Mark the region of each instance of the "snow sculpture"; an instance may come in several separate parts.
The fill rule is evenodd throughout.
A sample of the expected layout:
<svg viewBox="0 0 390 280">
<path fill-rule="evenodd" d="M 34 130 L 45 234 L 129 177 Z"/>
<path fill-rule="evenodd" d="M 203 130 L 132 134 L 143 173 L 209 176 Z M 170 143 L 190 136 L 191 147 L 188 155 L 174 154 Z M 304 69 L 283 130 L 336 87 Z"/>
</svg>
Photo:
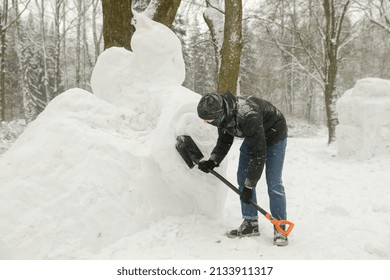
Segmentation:
<svg viewBox="0 0 390 280">
<path fill-rule="evenodd" d="M 213 176 L 205 174 L 196 169 L 190 170 L 175 149 L 176 136 L 184 134 L 191 135 L 207 157 L 215 143 L 216 129 L 206 125 L 197 117 L 196 108 L 200 95 L 181 86 L 185 74 L 180 42 L 170 29 L 138 13 L 135 20 L 137 28 L 133 38 L 133 52 L 120 48 L 111 48 L 102 53 L 97 62 L 91 80 L 93 94 L 81 89 L 71 89 L 55 98 L 35 121 L 31 123 L 10 149 L 1 157 L 0 164 L 1 198 L 0 211 L 6 219 L 0 220 L 0 257 L 4 259 L 11 258 L 33 259 L 52 258 L 75 259 L 97 254 L 100 250 L 157 222 L 170 216 L 204 215 L 212 218 L 221 215 L 227 188 Z M 223 166 L 218 170 L 224 174 Z"/>
<path fill-rule="evenodd" d="M 337 139 L 338 155 L 345 157 L 356 157 L 360 159 L 368 159 L 375 156 L 386 154 L 390 154 L 390 81 L 376 78 L 365 78 L 357 81 L 356 85 L 345 93 L 339 100 L 337 104 L 337 108 L 340 123 L 337 128 Z"/>
</svg>

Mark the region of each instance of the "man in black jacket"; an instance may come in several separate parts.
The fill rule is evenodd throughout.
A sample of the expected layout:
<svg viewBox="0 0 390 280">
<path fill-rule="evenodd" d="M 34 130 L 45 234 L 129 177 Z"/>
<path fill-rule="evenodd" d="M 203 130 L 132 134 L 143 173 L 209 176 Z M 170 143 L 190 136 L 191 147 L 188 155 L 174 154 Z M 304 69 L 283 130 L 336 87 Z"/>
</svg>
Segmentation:
<svg viewBox="0 0 390 280">
<path fill-rule="evenodd" d="M 256 201 L 255 187 L 262 174 L 265 167 L 271 213 L 273 217 L 280 220 L 287 219 L 285 191 L 282 182 L 282 172 L 287 140 L 287 128 L 286 121 L 282 113 L 270 103 L 257 97 L 236 97 L 229 93 L 221 95 L 214 93 L 203 95 L 197 107 L 198 116 L 207 123 L 218 127 L 218 139 L 209 159 L 199 163 L 199 169 L 207 173 L 219 165 L 228 153 L 235 137 L 245 138 L 240 148 L 240 154 L 237 178 L 239 188 L 242 193 L 241 200 L 241 208 L 244 221 L 239 228 L 228 232 L 226 236 L 231 237 L 259 236 L 258 217 L 257 209 L 250 204 L 250 200 Z M 288 244 L 288 238 L 274 229 L 274 245 L 283 246 Z"/>
</svg>

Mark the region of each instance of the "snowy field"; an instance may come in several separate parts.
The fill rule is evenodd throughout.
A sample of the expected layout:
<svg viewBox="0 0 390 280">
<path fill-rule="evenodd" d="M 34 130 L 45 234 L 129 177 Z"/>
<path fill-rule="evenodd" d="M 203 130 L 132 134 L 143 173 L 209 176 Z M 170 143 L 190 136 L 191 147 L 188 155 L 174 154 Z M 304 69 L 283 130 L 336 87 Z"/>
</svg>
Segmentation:
<svg viewBox="0 0 390 280">
<path fill-rule="evenodd" d="M 325 137 L 289 138 L 284 178 L 287 191 L 289 217 L 296 225 L 290 236 L 290 245 L 284 249 L 272 245 L 273 231 L 267 219 L 260 219 L 261 237 L 242 239 L 230 239 L 224 236 L 224 232 L 241 224 L 241 219 L 239 202 L 235 193 L 229 192 L 226 202 L 223 217 L 215 221 L 198 215 L 179 218 L 169 217 L 158 222 L 149 228 L 122 240 L 104 251 L 99 257 L 106 258 L 106 253 L 111 253 L 110 258 L 119 259 L 133 258 L 146 259 L 305 259 L 329 260 L 342 259 L 390 259 L 390 245 L 388 238 L 390 208 L 388 202 L 390 198 L 389 190 L 384 189 L 384 183 L 390 179 L 388 172 L 390 165 L 388 157 L 362 162 L 338 159 L 333 148 L 326 145 Z M 231 182 L 235 182 L 234 174 L 237 162 L 237 153 L 233 153 L 229 158 L 228 174 Z M 263 190 L 258 204 L 269 210 L 264 180 L 259 186 Z M 232 147 L 236 152 L 239 147 Z"/>
<path fill-rule="evenodd" d="M 272 246 L 273 228 L 266 219 L 260 218 L 261 237 L 231 240 L 223 235 L 225 231 L 237 227 L 241 222 L 240 206 L 236 194 L 229 190 L 224 210 L 223 218 L 215 220 L 208 219 L 203 216 L 193 215 L 180 218 L 168 217 L 133 235 L 105 249 L 98 257 L 103 258 L 126 259 L 130 258 L 143 259 L 269 259 L 280 260 L 288 259 L 307 260 L 371 260 L 390 259 L 389 223 L 390 211 L 390 191 L 386 186 L 390 179 L 390 165 L 389 156 L 377 158 L 363 162 L 352 160 L 343 160 L 338 158 L 334 147 L 327 146 L 325 136 L 302 137 L 289 138 L 284 176 L 288 205 L 288 219 L 295 223 L 295 227 L 290 235 L 290 245 L 284 248 Z M 231 182 L 235 182 L 238 148 L 237 143 L 229 157 L 228 176 Z M 269 210 L 268 199 L 264 180 L 260 180 L 259 205 Z"/>
<path fill-rule="evenodd" d="M 55 98 L 39 116 L 0 158 L 0 213 L 0 259 L 95 259 L 112 260 L 118 259 L 189 260 L 243 259 L 276 260 L 390 260 L 390 172 L 389 134 L 388 96 L 378 94 L 380 110 L 366 113 L 374 115 L 379 112 L 386 121 L 365 133 L 376 133 L 379 145 L 368 145 L 366 136 L 360 133 L 360 124 L 347 125 L 351 135 L 344 134 L 342 145 L 327 145 L 326 131 L 291 122 L 284 173 L 287 198 L 288 219 L 296 224 L 287 247 L 272 246 L 272 226 L 264 217 L 260 218 L 261 237 L 230 239 L 224 236 L 225 231 L 240 226 L 241 217 L 238 197 L 217 179 L 196 169 L 189 170 L 175 149 L 176 136 L 184 134 L 191 135 L 205 155 L 209 154 L 215 142 L 216 129 L 206 125 L 196 116 L 196 105 L 201 96 L 181 86 L 185 75 L 179 39 L 164 27 L 138 14 L 136 30 L 132 42 L 133 52 L 111 47 L 100 56 L 91 79 L 93 94 L 80 89 L 72 89 Z M 239 140 L 236 140 L 227 158 L 218 171 L 235 184 Z M 356 84 L 355 92 L 361 93 L 368 87 L 374 91 L 387 86 L 388 81 L 370 79 Z M 269 210 L 264 179 L 260 179 L 257 204 Z M 363 156 L 357 152 L 360 143 L 355 138 L 361 139 L 371 150 Z M 345 150 L 349 139 L 354 148 L 345 153 L 339 153 Z M 353 114 L 341 118 L 348 123 Z"/>
</svg>

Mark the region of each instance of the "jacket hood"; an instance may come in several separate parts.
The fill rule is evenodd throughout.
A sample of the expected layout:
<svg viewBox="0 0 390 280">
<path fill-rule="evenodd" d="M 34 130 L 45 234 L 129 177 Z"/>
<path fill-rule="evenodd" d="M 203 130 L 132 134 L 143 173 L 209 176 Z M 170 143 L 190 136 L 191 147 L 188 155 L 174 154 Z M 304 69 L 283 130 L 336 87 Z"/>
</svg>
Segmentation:
<svg viewBox="0 0 390 280">
<path fill-rule="evenodd" d="M 229 92 L 226 93 L 222 95 L 222 96 L 224 103 L 224 110 L 225 118 L 222 125 L 227 128 L 236 126 L 236 121 L 237 105 L 237 101 L 235 96 Z"/>
</svg>

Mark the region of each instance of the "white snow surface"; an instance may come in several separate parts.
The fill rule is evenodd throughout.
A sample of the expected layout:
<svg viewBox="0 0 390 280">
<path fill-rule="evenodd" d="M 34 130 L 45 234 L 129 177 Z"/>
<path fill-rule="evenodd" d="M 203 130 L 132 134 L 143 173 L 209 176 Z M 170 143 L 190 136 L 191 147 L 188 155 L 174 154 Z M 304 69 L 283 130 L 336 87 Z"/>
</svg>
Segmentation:
<svg viewBox="0 0 390 280">
<path fill-rule="evenodd" d="M 276 247 L 272 245 L 273 226 L 264 217 L 260 217 L 261 237 L 230 239 L 223 235 L 227 230 L 238 227 L 242 223 L 238 196 L 211 174 L 204 174 L 196 168 L 190 170 L 175 150 L 176 136 L 184 134 L 191 135 L 207 158 L 216 141 L 216 129 L 203 123 L 196 115 L 196 107 L 200 95 L 180 86 L 184 76 L 180 46 L 170 30 L 138 14 L 136 32 L 133 38 L 133 52 L 118 48 L 108 49 L 100 56 L 91 79 L 93 94 L 80 89 L 71 89 L 54 99 L 40 115 L 0 158 L 0 213 L 0 259 L 376 259 L 390 259 L 390 197 L 389 180 L 390 161 L 388 155 L 380 155 L 364 160 L 339 157 L 334 145 L 327 147 L 325 135 L 296 136 L 289 138 L 284 173 L 288 207 L 288 219 L 296 224 L 289 238 L 291 243 L 286 247 Z M 234 184 L 240 140 L 236 140 L 228 156 L 218 171 Z M 263 177 L 258 185 L 258 202 L 264 209 L 270 209 Z"/>
</svg>

